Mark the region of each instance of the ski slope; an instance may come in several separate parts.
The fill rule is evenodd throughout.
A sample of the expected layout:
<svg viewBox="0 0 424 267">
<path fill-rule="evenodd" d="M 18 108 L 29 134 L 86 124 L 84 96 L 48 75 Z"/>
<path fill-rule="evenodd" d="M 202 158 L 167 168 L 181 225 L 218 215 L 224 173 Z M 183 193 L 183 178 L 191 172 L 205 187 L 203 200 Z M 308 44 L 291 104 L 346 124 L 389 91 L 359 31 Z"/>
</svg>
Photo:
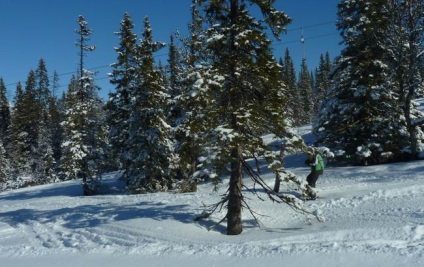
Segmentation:
<svg viewBox="0 0 424 267">
<path fill-rule="evenodd" d="M 319 199 L 304 203 L 312 210 L 318 210 L 326 217 L 323 223 L 295 212 L 285 205 L 260 200 L 246 192 L 251 207 L 260 214 L 259 218 L 262 226 L 258 227 L 246 209 L 243 213 L 244 232 L 237 236 L 225 236 L 225 224 L 206 230 L 225 216 L 225 211 L 215 214 L 211 218 L 198 222 L 193 222 L 193 218 L 202 212 L 202 204 L 217 203 L 227 187 L 228 180 L 224 180 L 217 193 L 209 184 L 200 185 L 198 192 L 185 194 L 159 193 L 144 195 L 123 195 L 123 184 L 116 179 L 116 174 L 112 173 L 105 177 L 107 194 L 91 197 L 81 196 L 81 189 L 78 180 L 0 193 L 0 266 L 20 267 L 25 266 L 182 266 L 366 266 L 424 266 L 424 165 L 422 161 L 375 166 L 359 167 L 328 168 L 317 183 Z M 300 155 L 287 159 L 288 169 L 300 177 L 306 177 L 309 168 L 300 165 Z M 265 174 L 265 178 L 273 186 L 274 178 L 273 174 Z M 280 191 L 296 194 L 294 189 L 287 186 Z"/>
</svg>

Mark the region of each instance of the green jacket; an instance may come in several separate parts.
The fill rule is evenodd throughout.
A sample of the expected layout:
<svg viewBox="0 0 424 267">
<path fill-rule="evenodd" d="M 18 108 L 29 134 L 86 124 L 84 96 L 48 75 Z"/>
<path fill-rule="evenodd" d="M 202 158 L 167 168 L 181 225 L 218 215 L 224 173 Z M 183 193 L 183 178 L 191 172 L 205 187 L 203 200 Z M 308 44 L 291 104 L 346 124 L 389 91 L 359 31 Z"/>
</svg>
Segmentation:
<svg viewBox="0 0 424 267">
<path fill-rule="evenodd" d="M 310 156 L 306 162 L 307 165 L 311 166 L 311 171 L 323 171 L 325 167 L 324 161 L 322 157 L 319 153 L 318 153 L 315 154 Z"/>
<path fill-rule="evenodd" d="M 324 170 L 325 166 L 324 161 L 321 155 L 322 154 L 317 153 L 316 158 L 316 166 L 315 170 L 319 171 L 320 170 Z"/>
</svg>

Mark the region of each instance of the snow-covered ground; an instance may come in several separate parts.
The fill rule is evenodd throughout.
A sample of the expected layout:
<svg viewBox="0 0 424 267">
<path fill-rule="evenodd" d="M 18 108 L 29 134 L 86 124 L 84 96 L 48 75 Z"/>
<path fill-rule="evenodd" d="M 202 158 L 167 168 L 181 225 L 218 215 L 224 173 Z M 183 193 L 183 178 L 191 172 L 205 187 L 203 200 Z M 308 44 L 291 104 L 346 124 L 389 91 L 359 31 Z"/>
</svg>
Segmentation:
<svg viewBox="0 0 424 267">
<path fill-rule="evenodd" d="M 224 217 L 225 211 L 197 223 L 192 219 L 202 211 L 202 204 L 212 204 L 218 202 L 222 193 L 226 190 L 228 180 L 224 180 L 219 192 L 213 192 L 211 185 L 200 185 L 197 193 L 184 194 L 162 193 L 143 195 L 126 195 L 122 193 L 122 186 L 113 173 L 105 177 L 109 194 L 91 197 L 82 197 L 79 182 L 73 181 L 0 193 L 0 266 L 10 267 L 73 266 L 243 266 L 345 266 L 424 266 L 424 161 L 376 166 L 328 168 L 317 183 L 319 199 L 305 203 L 312 210 L 319 209 L 327 219 L 322 223 L 295 212 L 285 205 L 260 200 L 246 192 L 252 208 L 260 214 L 261 228 L 257 226 L 247 210 L 244 211 L 244 232 L 237 236 L 225 236 L 225 224 L 206 230 Z M 302 165 L 302 155 L 287 158 L 288 169 L 300 177 L 305 177 L 309 170 Z M 281 191 L 297 194 L 293 188 L 283 187 Z M 272 186 L 275 177 L 269 173 L 266 178 Z"/>
</svg>

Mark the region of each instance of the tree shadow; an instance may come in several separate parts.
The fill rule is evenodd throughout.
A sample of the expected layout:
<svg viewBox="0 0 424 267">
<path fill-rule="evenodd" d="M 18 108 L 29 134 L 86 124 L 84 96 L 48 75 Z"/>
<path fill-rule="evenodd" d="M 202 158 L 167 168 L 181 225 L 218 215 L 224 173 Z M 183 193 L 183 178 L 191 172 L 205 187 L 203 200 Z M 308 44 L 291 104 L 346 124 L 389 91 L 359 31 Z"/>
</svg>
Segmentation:
<svg viewBox="0 0 424 267">
<path fill-rule="evenodd" d="M 80 180 L 74 180 L 62 182 L 43 185 L 40 185 L 12 190 L 7 192 L 3 192 L 0 196 L 0 200 L 27 200 L 35 198 L 44 198 L 51 197 L 68 196 L 70 197 L 83 196 L 83 190 Z M 120 180 L 113 175 L 106 175 L 107 178 L 102 181 L 102 187 L 97 195 L 120 195 L 125 194 L 125 189 L 126 185 L 125 182 Z"/>
<path fill-rule="evenodd" d="M 27 200 L 35 198 L 43 198 L 63 196 L 71 196 L 69 197 L 78 196 L 82 196 L 83 191 L 81 185 L 79 181 L 70 181 L 66 182 L 61 182 L 61 186 L 57 186 L 57 184 L 42 185 L 24 188 L 19 189 L 2 193 L 0 196 L 0 200 Z"/>
<path fill-rule="evenodd" d="M 161 203 L 147 202 L 139 202 L 141 203 L 124 205 L 120 204 L 115 205 L 108 203 L 105 205 L 86 205 L 69 208 L 63 208 L 52 210 L 22 209 L 0 213 L 1 220 L 16 228 L 18 224 L 27 224 L 33 221 L 43 224 L 60 222 L 61 226 L 69 229 L 92 228 L 104 224 L 122 221 L 126 221 L 135 219 L 146 218 L 154 219 L 159 221 L 164 220 L 174 220 L 186 223 L 192 223 L 195 214 L 189 210 L 187 205 L 166 205 Z"/>
</svg>

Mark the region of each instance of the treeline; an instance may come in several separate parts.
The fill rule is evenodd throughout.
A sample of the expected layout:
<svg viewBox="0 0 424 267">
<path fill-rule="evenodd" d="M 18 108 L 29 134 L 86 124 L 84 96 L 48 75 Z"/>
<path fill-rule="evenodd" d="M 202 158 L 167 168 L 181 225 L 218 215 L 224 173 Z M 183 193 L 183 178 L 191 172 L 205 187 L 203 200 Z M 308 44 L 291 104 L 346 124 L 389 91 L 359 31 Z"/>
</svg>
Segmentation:
<svg viewBox="0 0 424 267">
<path fill-rule="evenodd" d="M 59 74 L 49 75 L 44 59 L 40 59 L 37 68 L 30 71 L 25 84 L 17 83 L 12 107 L 7 97 L 6 85 L 0 77 L 0 103 L 1 121 L 0 152 L 2 167 L 1 181 L 4 189 L 11 186 L 27 186 L 81 178 L 86 185 L 88 177 L 99 176 L 106 171 L 126 169 L 125 176 L 137 176 L 141 170 L 139 166 L 127 165 L 135 159 L 128 159 L 132 153 L 135 158 L 147 148 L 157 152 L 158 156 L 150 154 L 143 166 L 148 163 L 157 168 L 159 173 L 170 166 L 179 165 L 182 158 L 177 155 L 168 155 L 166 159 L 162 157 L 175 149 L 175 140 L 178 136 L 174 130 L 179 128 L 186 113 L 181 99 L 184 86 L 193 87 L 184 75 L 189 66 L 183 66 L 192 54 L 183 55 L 185 39 L 179 39 L 180 47 L 174 41 L 176 37 L 172 34 L 169 49 L 169 66 L 157 66 L 152 55 L 166 44 L 153 42 L 148 18 L 145 19 L 145 27 L 141 44 L 137 44 L 137 35 L 132 32 L 133 24 L 129 14 L 125 14 L 118 37 L 121 41 L 120 46 L 117 50 L 118 62 L 114 63 L 110 82 L 116 86 L 116 92 L 111 94 L 107 103 L 97 95 L 99 89 L 95 84 L 95 74 L 84 69 L 84 60 L 86 53 L 95 50 L 95 46 L 87 44 L 91 30 L 82 15 L 78 19 L 78 46 L 82 55 L 77 74 L 72 76 L 66 91 L 60 97 L 54 94 L 59 90 Z M 319 104 L 329 87 L 328 75 L 331 69 L 331 62 L 329 54 L 321 55 L 319 67 L 314 71 L 309 71 L 304 59 L 298 74 L 288 48 L 283 58 L 278 59 L 281 69 L 278 74 L 285 87 L 287 119 L 297 126 L 310 123 L 318 110 Z M 189 170 L 178 169 L 174 176 L 183 176 L 187 178 L 197 171 L 195 155 L 192 157 Z M 151 186 L 150 190 L 172 188 L 174 182 L 170 179 Z M 141 87 L 149 95 L 158 97 L 145 102 L 150 97 L 135 89 Z M 153 128 L 161 137 L 144 135 Z M 140 75 L 147 75 L 142 81 L 149 84 L 139 84 Z M 134 98 L 143 98 L 143 103 L 133 102 Z M 164 144 L 154 147 L 160 139 L 164 139 Z M 131 140 L 143 136 L 151 140 Z M 134 123 L 131 130 L 127 127 L 130 120 Z M 138 183 L 132 182 L 131 187 L 138 188 Z M 157 120 L 151 127 L 146 122 Z M 142 133 L 138 137 L 129 131 Z M 139 54 L 143 49 L 147 55 Z M 134 96 L 135 91 L 141 96 Z M 139 114 L 134 112 L 140 108 Z"/>
</svg>

